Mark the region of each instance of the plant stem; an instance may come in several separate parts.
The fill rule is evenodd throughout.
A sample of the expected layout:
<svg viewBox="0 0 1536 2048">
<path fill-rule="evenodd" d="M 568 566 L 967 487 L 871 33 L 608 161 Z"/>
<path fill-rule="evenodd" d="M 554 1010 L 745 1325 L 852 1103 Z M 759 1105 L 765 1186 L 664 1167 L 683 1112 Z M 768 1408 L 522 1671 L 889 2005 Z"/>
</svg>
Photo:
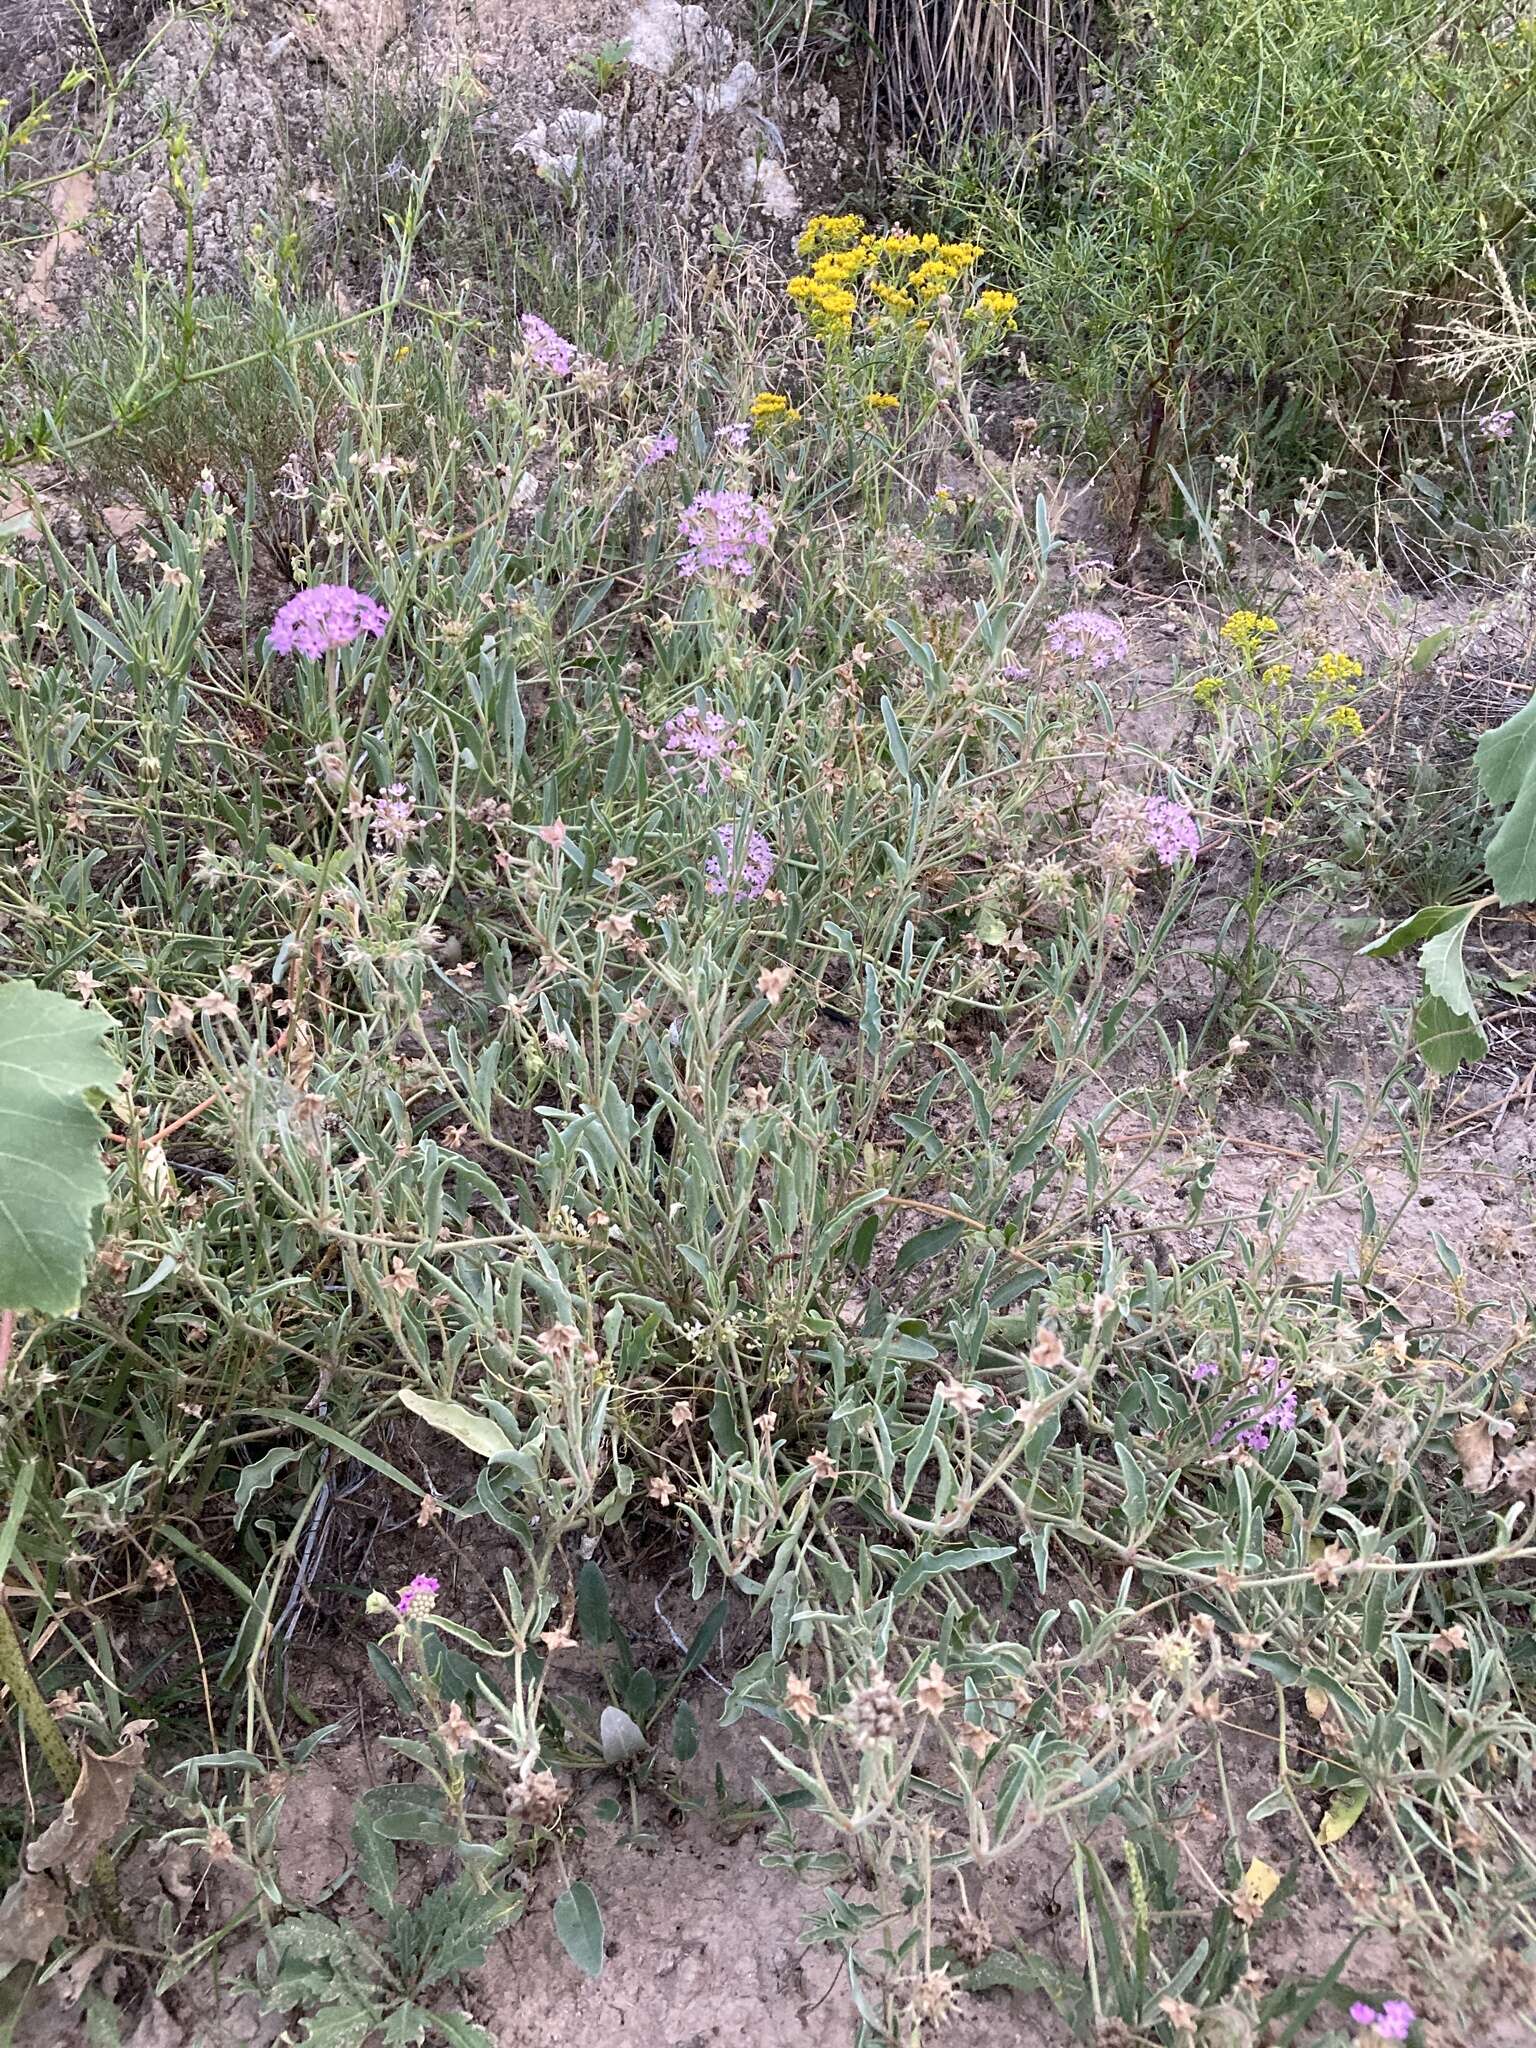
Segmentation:
<svg viewBox="0 0 1536 2048">
<path fill-rule="evenodd" d="M 4 1599 L 0 1596 L 0 1683 L 8 1688 L 22 1718 L 41 1751 L 65 1800 L 73 1793 L 80 1774 L 75 1757 L 31 1673 L 24 1648 Z M 96 1855 L 90 1881 L 108 1921 L 116 1928 L 121 1920 L 116 1872 L 110 1853 L 104 1848 Z"/>
</svg>

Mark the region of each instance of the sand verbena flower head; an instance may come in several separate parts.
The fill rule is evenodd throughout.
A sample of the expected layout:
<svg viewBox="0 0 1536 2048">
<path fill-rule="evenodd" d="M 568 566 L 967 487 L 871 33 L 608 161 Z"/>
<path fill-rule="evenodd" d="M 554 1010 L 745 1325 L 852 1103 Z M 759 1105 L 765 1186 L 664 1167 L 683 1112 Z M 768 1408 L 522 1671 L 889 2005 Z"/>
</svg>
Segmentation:
<svg viewBox="0 0 1536 2048">
<path fill-rule="evenodd" d="M 1103 671 L 1115 663 L 1127 660 L 1130 652 L 1128 637 L 1120 622 L 1107 613 L 1091 608 L 1076 608 L 1062 613 L 1050 623 L 1045 635 L 1046 648 L 1058 659 L 1084 663 L 1093 671 Z"/>
<path fill-rule="evenodd" d="M 1350 2007 L 1350 2018 L 1372 2041 L 1402 2043 L 1408 2040 L 1416 2018 L 1414 2008 L 1406 2001 L 1393 1998 L 1377 2009 L 1359 2000 Z"/>
<path fill-rule="evenodd" d="M 1156 859 L 1164 868 L 1172 868 L 1185 859 L 1193 859 L 1200 852 L 1201 840 L 1198 824 L 1189 808 L 1165 796 L 1154 794 L 1147 798 L 1144 809 L 1144 819 L 1148 846 Z"/>
<path fill-rule="evenodd" d="M 389 623 L 391 613 L 371 596 L 341 584 L 320 584 L 299 593 L 282 606 L 275 616 L 267 641 L 273 652 L 282 655 L 297 653 L 316 659 L 352 643 L 364 634 L 382 637 Z"/>
<path fill-rule="evenodd" d="M 756 551 L 772 539 L 775 528 L 771 514 L 746 491 L 734 490 L 701 490 L 679 517 L 679 534 L 689 544 L 680 561 L 681 574 L 689 577 L 708 572 L 720 572 L 742 578 L 752 575 Z"/>
<path fill-rule="evenodd" d="M 662 730 L 662 750 L 669 758 L 668 765 L 676 770 L 691 766 L 697 770 L 696 788 L 702 793 L 709 788 L 711 775 L 726 779 L 741 750 L 732 721 L 713 708 L 690 706 L 671 717 Z"/>
<path fill-rule="evenodd" d="M 527 358 L 534 366 L 553 376 L 564 377 L 570 374 L 575 364 L 576 352 L 574 345 L 559 335 L 547 321 L 534 313 L 524 313 L 520 322 Z"/>
<path fill-rule="evenodd" d="M 761 897 L 770 885 L 776 866 L 776 854 L 763 832 L 753 830 L 740 841 L 736 827 L 726 822 L 714 828 L 719 851 L 706 859 L 704 866 L 706 893 L 719 896 L 729 893 L 737 904 Z"/>
<path fill-rule="evenodd" d="M 397 1594 L 396 1611 L 403 1618 L 423 1618 L 433 1612 L 441 1583 L 434 1575 L 418 1574 Z"/>
</svg>

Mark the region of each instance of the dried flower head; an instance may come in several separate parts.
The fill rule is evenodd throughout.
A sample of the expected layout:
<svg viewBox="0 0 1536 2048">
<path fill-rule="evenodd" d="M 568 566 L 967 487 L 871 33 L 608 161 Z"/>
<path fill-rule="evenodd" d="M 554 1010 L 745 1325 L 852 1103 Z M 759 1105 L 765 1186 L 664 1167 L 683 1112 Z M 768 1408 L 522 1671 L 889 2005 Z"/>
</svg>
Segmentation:
<svg viewBox="0 0 1536 2048">
<path fill-rule="evenodd" d="M 856 1747 L 866 1751 L 899 1735 L 906 1709 L 896 1688 L 882 1673 L 876 1673 L 867 1685 L 853 1693 L 844 1711 L 844 1722 Z"/>
<path fill-rule="evenodd" d="M 559 1781 L 552 1771 L 525 1769 L 508 1787 L 506 1796 L 509 1813 L 533 1827 L 549 1828 L 555 1823 L 565 1796 Z"/>
</svg>

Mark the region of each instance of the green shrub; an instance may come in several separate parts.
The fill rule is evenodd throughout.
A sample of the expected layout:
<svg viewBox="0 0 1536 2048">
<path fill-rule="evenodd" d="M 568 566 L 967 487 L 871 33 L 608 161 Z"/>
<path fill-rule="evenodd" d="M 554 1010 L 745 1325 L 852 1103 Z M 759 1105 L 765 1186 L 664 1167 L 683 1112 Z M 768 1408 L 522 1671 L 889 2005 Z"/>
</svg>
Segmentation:
<svg viewBox="0 0 1536 2048">
<path fill-rule="evenodd" d="M 1518 272 L 1530 255 L 1531 125 L 1536 106 L 1536 36 L 1487 0 L 1459 9 L 1453 23 L 1425 0 L 1345 0 L 1321 10 L 1298 0 L 1156 0 L 1107 66 L 1089 126 L 1057 167 L 978 177 L 974 160 L 917 181 L 1008 262 L 1032 318 L 1025 329 L 1034 368 L 1069 388 L 1100 440 L 1120 446 L 1118 512 L 1132 539 L 1149 511 L 1173 498 L 1172 476 L 1245 448 L 1261 491 L 1283 491 L 1327 465 L 1366 473 L 1388 490 L 1408 482 L 1427 404 L 1451 394 L 1422 374 L 1423 334 L 1490 276 L 1496 255 Z"/>
</svg>

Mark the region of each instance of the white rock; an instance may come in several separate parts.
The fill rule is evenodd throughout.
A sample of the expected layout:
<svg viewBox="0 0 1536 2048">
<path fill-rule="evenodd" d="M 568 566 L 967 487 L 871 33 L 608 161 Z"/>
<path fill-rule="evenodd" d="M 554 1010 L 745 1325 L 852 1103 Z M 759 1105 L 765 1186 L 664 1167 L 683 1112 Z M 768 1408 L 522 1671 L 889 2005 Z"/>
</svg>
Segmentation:
<svg viewBox="0 0 1536 2048">
<path fill-rule="evenodd" d="M 715 55 L 726 61 L 734 44 L 727 32 L 714 28 L 706 9 L 697 4 L 682 4 L 682 0 L 638 0 L 624 34 L 630 66 L 666 78 L 684 56 L 697 60 Z"/>
<path fill-rule="evenodd" d="M 599 112 L 575 108 L 563 108 L 547 121 L 538 121 L 515 140 L 513 150 L 530 158 L 541 175 L 567 181 L 576 175 L 583 152 L 603 135 L 607 125 L 605 116 Z"/>
<path fill-rule="evenodd" d="M 801 206 L 798 194 L 783 165 L 775 159 L 749 157 L 742 160 L 742 187 L 746 196 L 767 217 L 782 222 L 793 222 L 800 218 Z"/>
</svg>

